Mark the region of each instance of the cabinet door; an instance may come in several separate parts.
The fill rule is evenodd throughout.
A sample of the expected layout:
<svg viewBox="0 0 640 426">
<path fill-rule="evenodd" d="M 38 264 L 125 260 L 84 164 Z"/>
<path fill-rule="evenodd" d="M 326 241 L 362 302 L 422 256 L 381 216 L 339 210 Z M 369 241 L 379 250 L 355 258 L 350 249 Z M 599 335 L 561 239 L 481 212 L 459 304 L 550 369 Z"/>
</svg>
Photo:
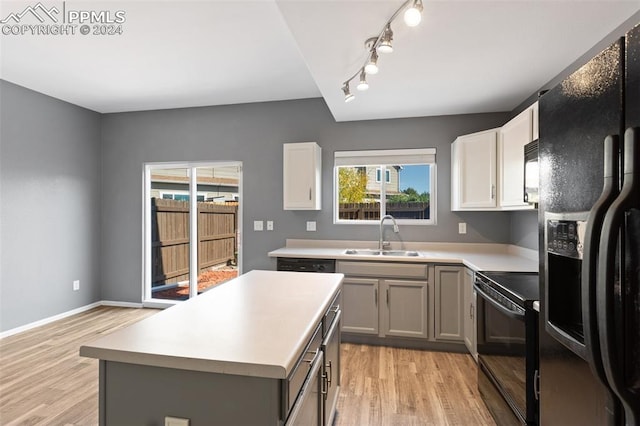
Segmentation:
<svg viewBox="0 0 640 426">
<path fill-rule="evenodd" d="M 322 394 L 321 383 L 323 379 L 322 372 L 323 357 L 320 353 L 314 360 L 311 366 L 309 375 L 302 388 L 294 406 L 284 426 L 322 426 Z"/>
<path fill-rule="evenodd" d="M 452 145 L 452 210 L 485 210 L 497 207 L 496 190 L 496 163 L 497 129 L 491 130 L 458 137 Z"/>
<path fill-rule="evenodd" d="M 324 396 L 323 411 L 323 425 L 328 426 L 333 424 L 340 388 L 340 374 L 341 370 L 340 357 L 340 335 L 341 313 L 340 310 L 336 316 L 333 323 L 326 336 L 322 344 L 322 349 L 324 358 L 323 377 Z"/>
<path fill-rule="evenodd" d="M 383 298 L 383 309 L 381 309 L 382 334 L 388 336 L 428 338 L 428 322 L 427 318 L 428 296 L 428 281 L 389 280 L 381 280 L 381 298 Z"/>
<path fill-rule="evenodd" d="M 435 340 L 448 341 L 463 341 L 463 326 L 464 322 L 463 315 L 463 267 L 439 266 L 435 266 L 435 281 L 434 285 L 435 303 Z"/>
<path fill-rule="evenodd" d="M 476 310 L 476 294 L 473 287 L 474 279 L 474 272 L 466 267 L 465 269 L 464 282 L 464 301 L 463 306 L 464 312 L 464 341 L 466 346 L 473 357 L 477 360 L 477 330 L 475 314 Z"/>
<path fill-rule="evenodd" d="M 344 278 L 342 293 L 343 300 L 342 331 L 349 333 L 372 334 L 377 335 L 379 331 L 378 310 L 378 279 L 350 278 Z"/>
<path fill-rule="evenodd" d="M 498 152 L 500 176 L 499 186 L 500 188 L 500 207 L 519 207 L 534 208 L 524 201 L 524 146 L 528 143 L 532 141 L 532 118 L 533 112 L 532 108 L 528 108 L 507 123 L 501 128 Z"/>
<path fill-rule="evenodd" d="M 321 148 L 314 142 L 306 142 L 304 143 L 296 143 L 284 144 L 283 149 L 283 208 L 286 210 L 320 210 L 321 206 L 321 192 L 320 188 L 321 176 Z"/>
</svg>

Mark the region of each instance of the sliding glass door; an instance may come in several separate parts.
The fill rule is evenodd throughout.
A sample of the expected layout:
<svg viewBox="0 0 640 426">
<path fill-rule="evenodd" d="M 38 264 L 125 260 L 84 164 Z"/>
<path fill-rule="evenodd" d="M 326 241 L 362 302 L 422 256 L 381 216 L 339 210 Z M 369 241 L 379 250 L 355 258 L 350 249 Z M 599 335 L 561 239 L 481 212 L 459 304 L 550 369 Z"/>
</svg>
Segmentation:
<svg viewBox="0 0 640 426">
<path fill-rule="evenodd" d="M 191 298 L 238 275 L 240 263 L 241 189 L 242 168 L 240 162 L 224 163 L 160 163 L 146 164 L 144 168 L 144 280 L 143 299 L 146 305 L 161 305 Z"/>
</svg>

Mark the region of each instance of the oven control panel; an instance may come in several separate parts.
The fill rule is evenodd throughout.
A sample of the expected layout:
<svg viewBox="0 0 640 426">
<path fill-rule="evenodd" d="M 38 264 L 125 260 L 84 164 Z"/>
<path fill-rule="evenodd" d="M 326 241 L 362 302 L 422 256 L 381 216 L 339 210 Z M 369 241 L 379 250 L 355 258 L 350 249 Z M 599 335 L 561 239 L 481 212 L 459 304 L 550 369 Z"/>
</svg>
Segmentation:
<svg viewBox="0 0 640 426">
<path fill-rule="evenodd" d="M 547 220 L 546 225 L 546 238 L 547 252 L 573 258 L 582 259 L 583 253 L 583 244 L 586 225 L 586 221 L 580 220 Z"/>
<path fill-rule="evenodd" d="M 492 287 L 489 283 L 485 282 L 482 278 L 476 275 L 475 285 L 477 289 L 484 293 L 492 300 L 498 304 L 506 308 L 506 309 L 519 315 L 525 315 L 525 310 L 521 307 L 516 304 L 507 297 L 503 295 Z"/>
</svg>

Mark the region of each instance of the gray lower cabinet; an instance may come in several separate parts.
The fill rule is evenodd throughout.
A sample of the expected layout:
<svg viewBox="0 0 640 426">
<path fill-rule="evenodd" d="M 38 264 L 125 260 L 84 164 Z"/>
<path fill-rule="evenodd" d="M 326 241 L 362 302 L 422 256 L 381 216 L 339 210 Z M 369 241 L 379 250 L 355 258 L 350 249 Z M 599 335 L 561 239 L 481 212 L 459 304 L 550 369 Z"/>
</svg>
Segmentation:
<svg viewBox="0 0 640 426">
<path fill-rule="evenodd" d="M 322 344 L 323 361 L 324 363 L 322 372 L 321 391 L 323 402 L 322 425 L 327 426 L 332 425 L 334 420 L 340 390 L 341 380 L 340 374 L 341 370 L 340 357 L 341 329 L 341 316 L 342 310 L 337 315 L 326 335 Z"/>
<path fill-rule="evenodd" d="M 412 264 L 373 262 L 354 262 L 340 261 L 338 265 L 338 272 L 354 275 L 345 277 L 343 284 L 343 321 L 342 332 L 385 337 L 389 336 L 427 339 L 429 335 L 428 327 L 429 299 L 428 266 L 424 264 Z"/>
<path fill-rule="evenodd" d="M 343 302 L 343 319 L 342 332 L 354 333 L 378 335 L 379 330 L 378 307 L 378 294 L 379 280 L 367 278 L 345 278 L 343 282 L 343 288 L 342 292 Z"/>
<path fill-rule="evenodd" d="M 390 280 L 385 279 L 380 281 L 385 299 L 385 304 L 380 312 L 382 327 L 382 335 L 388 336 L 428 338 L 428 321 L 427 317 L 428 309 L 428 281 Z"/>
<path fill-rule="evenodd" d="M 463 300 L 464 268 L 460 266 L 435 266 L 435 273 L 434 289 L 435 305 L 435 317 L 434 324 L 435 328 L 434 339 L 437 341 L 464 342 L 464 315 Z"/>
<path fill-rule="evenodd" d="M 477 334 L 476 311 L 476 305 L 477 295 L 473 287 L 474 281 L 474 271 L 467 268 L 465 268 L 464 277 L 464 301 L 463 305 L 464 311 L 464 341 L 467 348 L 477 362 Z"/>
</svg>

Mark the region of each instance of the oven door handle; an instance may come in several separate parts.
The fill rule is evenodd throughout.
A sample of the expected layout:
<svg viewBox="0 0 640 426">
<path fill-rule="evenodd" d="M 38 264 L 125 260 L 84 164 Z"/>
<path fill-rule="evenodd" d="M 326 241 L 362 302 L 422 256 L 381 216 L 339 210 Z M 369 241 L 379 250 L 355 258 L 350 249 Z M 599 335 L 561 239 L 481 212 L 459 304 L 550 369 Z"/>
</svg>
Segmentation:
<svg viewBox="0 0 640 426">
<path fill-rule="evenodd" d="M 496 301 L 489 295 L 481 289 L 476 285 L 474 285 L 474 288 L 478 294 L 479 294 L 487 301 L 496 308 L 506 315 L 514 319 L 523 320 L 525 316 L 524 314 L 517 311 L 513 311 L 502 305 Z"/>
</svg>

